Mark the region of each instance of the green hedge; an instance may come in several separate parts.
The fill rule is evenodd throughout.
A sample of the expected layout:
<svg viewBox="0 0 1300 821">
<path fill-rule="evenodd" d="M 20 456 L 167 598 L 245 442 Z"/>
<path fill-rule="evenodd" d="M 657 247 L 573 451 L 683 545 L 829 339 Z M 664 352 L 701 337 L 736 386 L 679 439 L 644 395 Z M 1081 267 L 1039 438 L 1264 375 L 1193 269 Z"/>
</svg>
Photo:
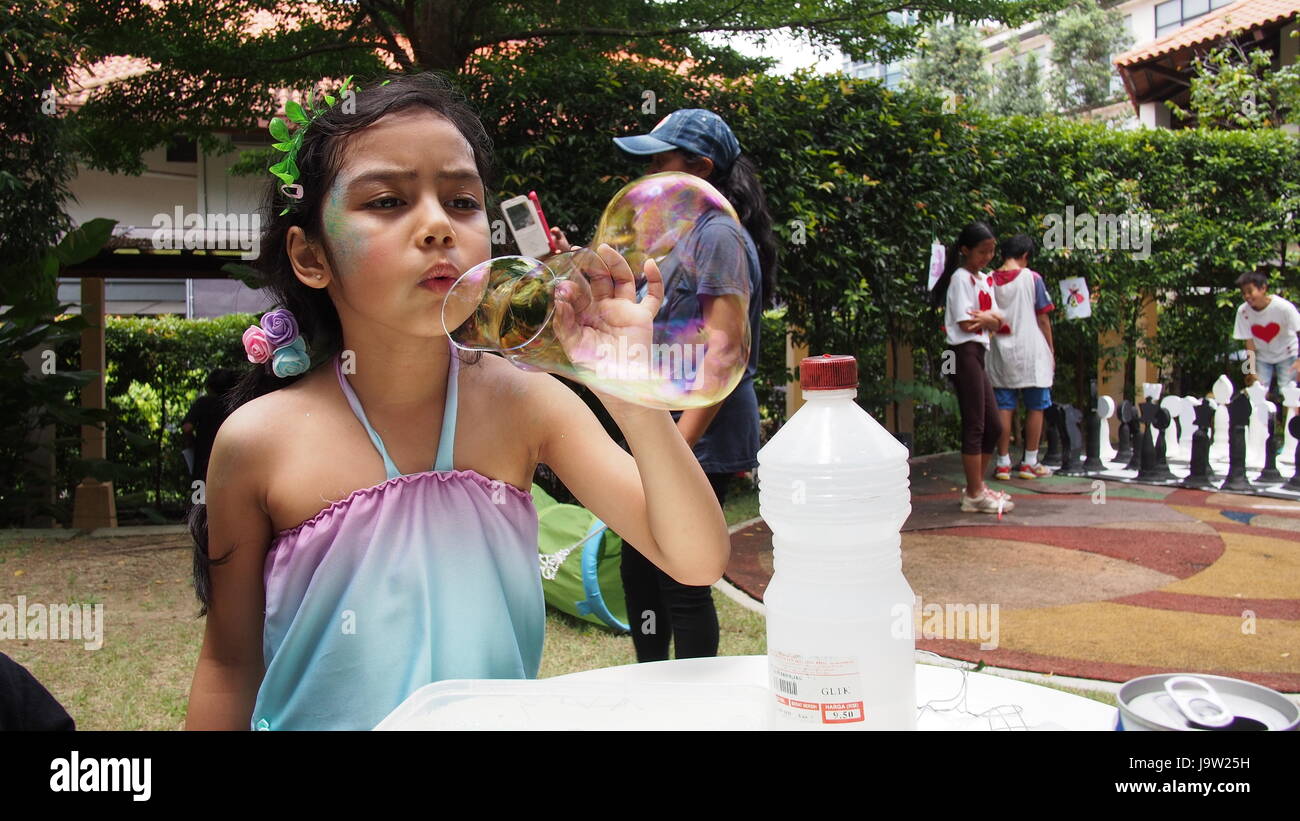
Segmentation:
<svg viewBox="0 0 1300 821">
<path fill-rule="evenodd" d="M 120 520 L 175 520 L 187 506 L 192 492 L 189 474 L 183 458 L 180 425 L 192 402 L 203 393 L 205 381 L 212 370 L 224 367 L 242 371 L 249 366 L 243 352 L 241 338 L 245 327 L 258 321 L 252 314 L 234 314 L 218 318 L 190 320 L 171 315 L 152 317 L 107 317 L 105 332 L 108 371 L 106 388 L 109 408 L 117 413 L 117 421 L 108 428 L 108 459 L 116 465 L 109 476 L 114 483 Z M 65 450 L 59 461 L 60 482 L 68 498 L 81 477 L 73 475 L 71 455 L 76 451 Z M 70 367 L 77 361 L 77 342 L 60 347 L 60 361 Z"/>
</svg>

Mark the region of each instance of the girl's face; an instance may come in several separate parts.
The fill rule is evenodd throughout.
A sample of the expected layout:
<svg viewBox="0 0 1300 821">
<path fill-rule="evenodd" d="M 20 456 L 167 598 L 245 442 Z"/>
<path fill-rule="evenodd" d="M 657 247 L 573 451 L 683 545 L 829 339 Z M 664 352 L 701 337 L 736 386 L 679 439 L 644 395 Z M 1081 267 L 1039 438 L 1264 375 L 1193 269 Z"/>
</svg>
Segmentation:
<svg viewBox="0 0 1300 821">
<path fill-rule="evenodd" d="M 676 149 L 650 155 L 645 173 L 647 175 L 664 172 L 678 172 L 689 173 L 707 179 L 712 170 L 712 161 L 702 157 L 693 165 L 687 162 L 682 153 Z"/>
<path fill-rule="evenodd" d="M 964 256 L 965 263 L 963 267 L 972 272 L 979 272 L 989 264 L 995 253 L 996 239 L 989 238 L 982 241 L 972 248 L 964 246 L 960 249 Z"/>
<path fill-rule="evenodd" d="M 451 122 L 435 112 L 420 108 L 391 113 L 353 136 L 344 150 L 345 158 L 322 209 L 322 224 L 336 268 L 321 254 L 317 267 L 295 265 L 300 280 L 311 287 L 327 287 L 346 331 L 368 326 L 421 337 L 445 336 L 440 313 L 447 292 L 460 274 L 489 258 L 491 249 L 483 186 L 469 144 Z M 307 249 L 299 227 L 290 231 L 290 257 L 296 261 Z"/>
</svg>

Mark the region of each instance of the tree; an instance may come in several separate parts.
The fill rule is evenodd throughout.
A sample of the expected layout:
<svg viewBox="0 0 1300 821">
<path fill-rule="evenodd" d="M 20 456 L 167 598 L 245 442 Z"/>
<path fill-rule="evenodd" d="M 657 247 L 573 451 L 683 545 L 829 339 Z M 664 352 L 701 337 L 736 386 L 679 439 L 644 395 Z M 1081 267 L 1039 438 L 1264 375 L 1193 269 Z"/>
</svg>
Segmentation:
<svg viewBox="0 0 1300 821">
<path fill-rule="evenodd" d="M 1110 58 L 1130 46 L 1133 40 L 1125 29 L 1123 17 L 1115 7 L 1103 9 L 1096 0 L 1073 0 L 1068 7 L 1044 20 L 1044 28 L 1053 44 L 1051 60 L 1054 68 L 1049 83 L 1052 95 L 1058 107 L 1064 111 L 1092 108 L 1112 102 L 1119 98 L 1112 85 L 1115 70 Z"/>
<path fill-rule="evenodd" d="M 1030 116 L 1039 116 L 1048 112 L 1048 104 L 1043 86 L 1042 72 L 1035 53 L 1029 52 L 1021 62 L 1013 44 L 1011 58 L 1005 60 L 995 68 L 994 88 L 987 107 L 992 113 L 1005 116 L 1018 114 Z"/>
<path fill-rule="evenodd" d="M 973 105 L 984 105 L 990 92 L 991 80 L 983 65 L 988 53 L 978 29 L 970 25 L 943 24 L 930 28 L 918 42 L 916 54 L 909 71 L 907 85 L 913 89 L 930 92 L 942 97 L 955 96 L 958 100 Z"/>
<path fill-rule="evenodd" d="M 1265 49 L 1253 49 L 1248 55 L 1237 42 L 1241 32 L 1234 32 L 1229 41 L 1196 60 L 1196 72 L 1191 81 L 1189 110 L 1181 108 L 1171 100 L 1165 103 L 1182 119 L 1196 118 L 1201 125 L 1217 128 L 1259 128 L 1276 127 L 1288 122 L 1300 123 L 1300 64 L 1292 64 L 1273 71 L 1271 54 Z M 1300 36 L 1300 32 L 1292 31 L 1291 37 Z"/>
<path fill-rule="evenodd" d="M 207 154 L 229 151 L 230 142 L 210 136 L 217 128 L 252 130 L 275 113 L 270 90 L 318 82 L 322 77 L 369 76 L 386 70 L 379 53 L 393 60 L 401 71 L 437 70 L 452 73 L 471 71 L 477 55 L 520 43 L 557 47 L 560 54 L 625 52 L 649 56 L 690 57 L 698 70 L 732 78 L 770 66 L 772 60 L 743 57 L 728 45 L 711 45 L 700 36 L 714 32 L 761 40 L 779 30 L 793 32 L 817 49 L 839 48 L 855 59 L 891 59 L 907 52 L 922 27 L 951 15 L 961 20 L 990 19 L 1014 25 L 1061 6 L 1065 0 L 934 0 L 918 12 L 915 26 L 890 20 L 893 0 L 774 0 L 758 4 L 719 4 L 711 0 L 552 0 L 544 3 L 531 0 L 324 0 L 307 6 L 295 0 L 171 0 L 159 5 L 130 0 L 86 0 L 71 7 L 77 24 L 100 52 L 145 57 L 160 68 L 116 82 L 94 96 L 79 113 L 87 166 L 111 172 L 142 173 L 141 153 L 178 136 L 194 139 Z M 273 13 L 286 22 L 250 36 L 243 31 L 255 12 Z"/>
</svg>

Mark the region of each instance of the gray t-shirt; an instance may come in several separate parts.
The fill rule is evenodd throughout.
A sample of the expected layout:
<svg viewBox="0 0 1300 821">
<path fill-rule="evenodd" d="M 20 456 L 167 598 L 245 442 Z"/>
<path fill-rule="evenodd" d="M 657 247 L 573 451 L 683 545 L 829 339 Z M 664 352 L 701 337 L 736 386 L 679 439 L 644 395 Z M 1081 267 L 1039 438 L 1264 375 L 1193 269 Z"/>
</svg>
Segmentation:
<svg viewBox="0 0 1300 821">
<path fill-rule="evenodd" d="M 759 414 L 753 379 L 757 369 L 760 344 L 762 293 L 760 264 L 756 247 L 749 233 L 735 220 L 720 212 L 711 212 L 700 219 L 693 231 L 659 265 L 664 280 L 665 296 L 656 320 L 659 325 L 703 319 L 699 296 L 734 294 L 747 297 L 751 342 L 746 372 L 693 449 L 705 473 L 729 473 L 756 468 L 759 443 Z M 680 412 L 672 412 L 673 419 L 680 418 Z M 638 296 L 646 291 L 643 283 Z"/>
</svg>

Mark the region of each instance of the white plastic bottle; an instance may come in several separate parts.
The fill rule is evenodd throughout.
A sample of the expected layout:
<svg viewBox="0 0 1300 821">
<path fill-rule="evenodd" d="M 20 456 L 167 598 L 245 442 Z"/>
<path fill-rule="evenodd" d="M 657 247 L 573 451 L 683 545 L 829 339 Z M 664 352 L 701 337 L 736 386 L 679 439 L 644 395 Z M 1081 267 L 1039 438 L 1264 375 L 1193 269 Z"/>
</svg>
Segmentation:
<svg viewBox="0 0 1300 821">
<path fill-rule="evenodd" d="M 900 528 L 911 512 L 907 449 L 854 401 L 858 382 L 854 357 L 825 355 L 802 360 L 800 376 L 806 402 L 758 453 L 759 512 L 773 533 L 775 572 L 765 594 L 772 727 L 779 729 L 857 729 L 914 730 L 916 725 L 913 593 L 901 571 Z"/>
</svg>

